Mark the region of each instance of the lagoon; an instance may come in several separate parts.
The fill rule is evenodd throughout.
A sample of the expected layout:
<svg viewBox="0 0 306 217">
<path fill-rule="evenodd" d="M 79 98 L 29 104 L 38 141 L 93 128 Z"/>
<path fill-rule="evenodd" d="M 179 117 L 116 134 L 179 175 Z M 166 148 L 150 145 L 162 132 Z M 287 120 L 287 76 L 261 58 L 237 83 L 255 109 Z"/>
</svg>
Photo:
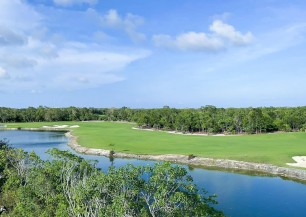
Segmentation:
<svg viewBox="0 0 306 217">
<path fill-rule="evenodd" d="M 216 208 L 223 211 L 226 216 L 239 217 L 253 217 L 273 216 L 277 217 L 288 216 L 305 216 L 306 199 L 306 185 L 290 180 L 285 180 L 279 177 L 272 177 L 264 175 L 247 175 L 223 171 L 203 169 L 184 166 L 192 177 L 199 188 L 205 188 L 209 194 L 218 194 L 217 200 L 219 203 Z M 155 161 L 140 160 L 134 159 L 123 159 L 115 158 L 112 163 L 108 157 L 79 154 L 74 151 L 67 145 L 68 141 L 63 132 L 55 132 L 19 131 L 0 131 L 0 139 L 6 138 L 13 147 L 21 148 L 29 152 L 34 151 L 44 160 L 49 159 L 49 155 L 45 153 L 48 149 L 55 148 L 62 150 L 68 150 L 86 159 L 97 160 L 98 162 L 97 166 L 101 168 L 103 171 L 107 171 L 108 167 L 112 165 L 119 167 L 130 163 L 136 165 L 153 165 Z"/>
</svg>

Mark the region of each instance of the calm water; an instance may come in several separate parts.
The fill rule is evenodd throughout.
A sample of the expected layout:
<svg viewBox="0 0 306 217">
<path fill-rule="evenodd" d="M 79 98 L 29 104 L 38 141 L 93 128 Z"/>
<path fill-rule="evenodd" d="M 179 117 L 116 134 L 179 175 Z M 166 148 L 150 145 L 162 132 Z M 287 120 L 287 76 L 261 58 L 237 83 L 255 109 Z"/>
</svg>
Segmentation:
<svg viewBox="0 0 306 217">
<path fill-rule="evenodd" d="M 206 189 L 211 194 L 218 194 L 218 203 L 217 208 L 223 211 L 227 216 L 252 217 L 258 216 L 265 217 L 267 216 L 278 217 L 286 216 L 291 217 L 295 216 L 300 217 L 306 216 L 306 185 L 298 183 L 293 181 L 283 180 L 277 177 L 255 176 L 244 175 L 227 172 L 201 169 L 193 169 L 186 167 L 197 185 Z M 67 139 L 62 133 L 56 132 L 41 132 L 19 131 L 0 131 L 0 139 L 7 138 L 12 145 L 17 148 L 22 148 L 26 151 L 34 151 L 43 159 L 47 159 L 50 157 L 44 152 L 51 148 L 57 148 L 61 150 L 70 150 L 74 153 L 76 153 L 67 146 Z M 131 163 L 135 165 L 141 165 L 154 164 L 154 161 L 137 160 L 129 159 L 115 159 L 113 165 L 117 167 Z M 106 172 L 111 163 L 107 157 L 83 155 L 77 154 L 87 159 L 99 160 L 98 166 Z"/>
</svg>

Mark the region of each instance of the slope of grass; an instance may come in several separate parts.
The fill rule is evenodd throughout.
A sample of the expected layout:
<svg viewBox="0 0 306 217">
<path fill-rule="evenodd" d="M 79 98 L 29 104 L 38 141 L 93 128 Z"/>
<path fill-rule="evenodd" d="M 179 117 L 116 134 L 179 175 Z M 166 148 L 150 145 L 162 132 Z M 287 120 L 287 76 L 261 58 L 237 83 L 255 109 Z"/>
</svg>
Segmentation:
<svg viewBox="0 0 306 217">
<path fill-rule="evenodd" d="M 291 156 L 302 155 L 306 155 L 306 133 L 301 132 L 297 133 L 281 133 L 254 135 L 232 136 L 198 136 L 178 135 L 170 134 L 165 132 L 133 130 L 133 124 L 125 123 L 103 122 L 57 122 L 55 123 L 29 123 L 7 124 L 8 127 L 38 127 L 54 125 L 78 125 L 81 127 L 72 129 L 74 135 L 78 136 L 78 141 L 80 145 L 91 148 L 112 149 L 119 152 L 142 154 L 185 154 L 183 155 L 193 154 L 197 156 L 227 159 L 232 159 L 252 162 L 267 163 L 286 167 L 286 163 L 293 162 Z"/>
</svg>

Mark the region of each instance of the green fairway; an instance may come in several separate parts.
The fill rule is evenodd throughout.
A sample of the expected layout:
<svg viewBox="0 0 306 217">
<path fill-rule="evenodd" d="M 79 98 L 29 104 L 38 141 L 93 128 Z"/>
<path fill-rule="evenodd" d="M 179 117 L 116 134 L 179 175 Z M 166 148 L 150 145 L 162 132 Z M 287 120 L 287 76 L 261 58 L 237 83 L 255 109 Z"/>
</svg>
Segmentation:
<svg viewBox="0 0 306 217">
<path fill-rule="evenodd" d="M 170 134 L 166 132 L 152 131 L 144 131 L 131 129 L 135 124 L 125 123 L 103 122 L 55 122 L 53 123 L 29 123 L 7 124 L 7 127 L 37 127 L 57 125 L 79 125 L 79 128 L 73 128 L 73 134 L 78 137 L 78 143 L 83 146 L 91 148 L 112 149 L 119 152 L 142 154 L 182 154 L 186 155 L 191 154 L 198 156 L 214 158 L 231 159 L 251 162 L 268 163 L 281 166 L 286 166 L 286 163 L 293 162 L 291 156 L 306 155 L 306 133 L 301 132 L 297 133 L 283 133 L 236 136 L 195 136 Z"/>
</svg>

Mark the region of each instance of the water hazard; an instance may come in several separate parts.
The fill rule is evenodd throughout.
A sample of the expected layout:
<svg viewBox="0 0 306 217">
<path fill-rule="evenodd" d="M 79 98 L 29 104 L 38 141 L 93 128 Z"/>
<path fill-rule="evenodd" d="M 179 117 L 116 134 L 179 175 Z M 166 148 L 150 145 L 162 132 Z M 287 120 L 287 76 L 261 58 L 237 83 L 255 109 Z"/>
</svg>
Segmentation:
<svg viewBox="0 0 306 217">
<path fill-rule="evenodd" d="M 246 175 L 222 171 L 193 168 L 185 166 L 188 170 L 190 175 L 194 178 L 195 183 L 201 188 L 205 188 L 210 194 L 217 194 L 218 209 L 223 211 L 227 216 L 240 217 L 255 217 L 260 216 L 264 217 L 269 216 L 282 217 L 305 216 L 306 199 L 306 185 L 289 180 L 284 180 L 278 177 Z M 55 148 L 62 150 L 69 150 L 76 154 L 76 153 L 67 146 L 68 139 L 60 132 L 14 131 L 0 131 L 0 139 L 6 138 L 14 148 L 21 148 L 29 152 L 34 151 L 44 160 L 49 159 L 49 155 L 45 153 L 48 149 Z M 153 164 L 156 162 L 152 161 L 129 159 L 115 159 L 111 161 L 107 157 L 77 154 L 88 159 L 97 160 L 98 162 L 97 166 L 106 171 L 109 166 L 113 165 L 117 167 L 125 165 L 129 163 L 136 165 L 142 165 Z"/>
</svg>

